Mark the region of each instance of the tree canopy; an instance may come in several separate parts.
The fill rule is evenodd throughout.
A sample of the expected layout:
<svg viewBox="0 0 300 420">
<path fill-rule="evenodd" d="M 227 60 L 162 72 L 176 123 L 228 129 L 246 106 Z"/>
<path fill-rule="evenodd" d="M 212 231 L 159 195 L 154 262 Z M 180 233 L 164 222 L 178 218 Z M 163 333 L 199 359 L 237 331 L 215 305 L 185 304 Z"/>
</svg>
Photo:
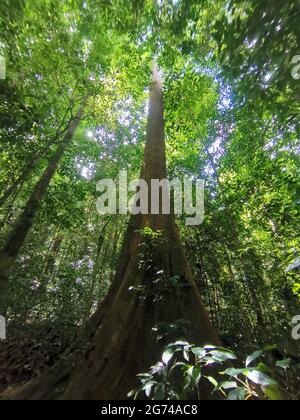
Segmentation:
<svg viewBox="0 0 300 420">
<path fill-rule="evenodd" d="M 227 372 L 230 380 L 242 374 L 265 391 L 254 391 L 250 386 L 232 391 L 229 399 L 299 399 L 299 341 L 292 335 L 293 321 L 300 313 L 300 240 L 299 236 L 300 152 L 300 12 L 297 0 L 31 0 L 2 0 L 0 7 L 0 56 L 5 58 L 6 76 L 0 83 L 0 309 L 7 322 L 7 341 L 0 341 L 1 356 L 0 391 L 15 388 L 45 372 L 44 383 L 50 383 L 48 369 L 55 366 L 63 352 L 72 358 L 90 332 L 105 330 L 105 316 L 112 320 L 111 335 L 119 333 L 118 317 L 128 319 L 115 361 L 122 356 L 135 377 L 159 361 L 166 370 L 166 383 L 160 383 L 155 370 L 141 386 L 113 378 L 104 375 L 100 382 L 119 398 L 133 391 L 128 398 L 141 394 L 150 399 L 192 399 L 195 386 L 205 397 L 229 395 L 210 375 L 210 391 L 202 387 L 199 374 L 206 365 L 244 359 L 256 352 L 249 365 L 262 356 L 260 367 L 237 373 Z M 205 180 L 205 214 L 203 223 L 192 227 L 185 224 L 186 214 L 172 216 L 172 220 L 131 217 L 127 214 L 98 214 L 96 206 L 98 181 L 111 179 L 118 185 L 120 172 L 126 170 L 130 181 L 141 177 L 147 179 L 163 173 L 165 149 L 168 179 Z M 196 366 L 183 366 L 185 382 L 183 394 L 173 382 L 170 363 L 175 353 L 188 360 L 199 357 Z M 83 365 L 72 375 L 64 397 L 80 396 L 78 381 L 85 376 L 92 381 L 93 374 Z M 160 72 L 163 86 L 163 110 L 160 106 L 158 87 L 150 81 L 154 61 Z M 165 349 L 160 345 L 142 361 L 137 354 L 157 341 L 152 331 L 162 338 Z M 197 318 L 185 348 L 179 341 L 190 318 Z M 152 314 L 147 317 L 139 306 L 150 299 Z M 107 350 L 116 351 L 104 332 L 97 343 L 107 343 Z M 161 307 L 173 305 L 174 316 L 166 316 Z M 36 396 L 34 386 L 20 396 Z M 137 360 L 134 368 L 128 354 L 135 351 Z M 127 303 L 138 306 L 135 313 L 128 313 Z M 203 327 L 204 334 L 198 336 L 192 332 Z M 44 342 L 50 356 L 41 351 Z M 284 374 L 289 365 L 290 378 Z M 278 372 L 270 368 L 277 363 Z"/>
</svg>

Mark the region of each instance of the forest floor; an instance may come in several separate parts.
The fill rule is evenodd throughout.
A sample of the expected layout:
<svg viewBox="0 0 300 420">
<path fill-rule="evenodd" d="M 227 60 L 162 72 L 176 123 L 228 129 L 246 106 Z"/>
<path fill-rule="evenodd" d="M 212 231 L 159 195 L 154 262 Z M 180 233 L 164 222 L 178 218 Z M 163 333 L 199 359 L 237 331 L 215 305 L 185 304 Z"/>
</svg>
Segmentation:
<svg viewBox="0 0 300 420">
<path fill-rule="evenodd" d="M 9 325 L 9 337 L 4 341 L 0 341 L 0 393 L 11 390 L 39 375 L 56 363 L 62 353 L 72 344 L 78 333 L 79 329 L 77 326 L 63 325 L 56 326 L 52 324 L 45 324 L 37 326 L 29 326 L 25 328 L 17 325 Z"/>
<path fill-rule="evenodd" d="M 21 385 L 40 375 L 57 362 L 60 357 L 72 344 L 82 329 L 78 326 L 69 324 L 54 323 L 49 321 L 39 325 L 33 324 L 25 326 L 18 324 L 9 324 L 7 341 L 0 341 L 0 394 L 6 391 L 11 391 Z M 291 365 L 287 377 L 283 371 L 275 378 L 281 385 L 282 389 L 288 390 L 293 397 L 293 399 L 300 400 L 300 392 L 299 388 L 300 378 L 300 357 L 291 356 Z M 284 354 L 276 350 L 269 353 L 267 358 L 264 361 L 271 366 L 275 365 L 276 361 L 284 359 Z M 242 365 L 245 355 L 239 354 L 239 364 Z"/>
</svg>

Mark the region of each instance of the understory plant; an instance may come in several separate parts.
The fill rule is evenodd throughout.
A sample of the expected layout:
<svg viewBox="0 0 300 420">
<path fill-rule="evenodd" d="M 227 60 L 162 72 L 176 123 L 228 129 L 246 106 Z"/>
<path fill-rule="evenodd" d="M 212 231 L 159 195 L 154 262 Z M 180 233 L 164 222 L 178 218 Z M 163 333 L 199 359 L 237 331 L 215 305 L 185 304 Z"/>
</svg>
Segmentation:
<svg viewBox="0 0 300 420">
<path fill-rule="evenodd" d="M 218 399 L 231 400 L 293 400 L 294 396 L 282 388 L 277 379 L 283 373 L 288 377 L 288 369 L 291 363 L 290 359 L 277 361 L 273 367 L 264 363 L 264 356 L 275 348 L 275 346 L 269 346 L 262 350 L 258 350 L 247 357 L 243 365 L 239 365 L 237 357 L 232 350 L 211 345 L 199 347 L 184 341 L 177 341 L 166 346 L 163 352 L 161 360 L 151 367 L 149 371 L 138 375 L 140 383 L 138 388 L 130 392 L 127 396 L 135 399 L 166 400 L 183 400 L 191 397 L 201 399 L 199 389 L 200 382 L 207 381 L 212 385 L 212 396 Z M 207 371 L 210 366 L 219 367 L 219 371 L 215 377 L 209 375 Z"/>
</svg>

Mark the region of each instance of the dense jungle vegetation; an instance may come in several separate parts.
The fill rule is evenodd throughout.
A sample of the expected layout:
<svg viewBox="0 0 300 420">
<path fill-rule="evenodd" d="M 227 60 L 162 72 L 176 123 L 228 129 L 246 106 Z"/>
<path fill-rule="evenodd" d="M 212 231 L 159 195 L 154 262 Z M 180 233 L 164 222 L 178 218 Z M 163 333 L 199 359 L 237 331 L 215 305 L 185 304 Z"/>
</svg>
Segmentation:
<svg viewBox="0 0 300 420">
<path fill-rule="evenodd" d="M 300 156 L 300 2 L 296 0 L 0 0 L 0 51 L 2 71 L 0 86 L 0 314 L 6 325 L 6 340 L 0 340 L 0 398 L 19 399 L 196 399 L 299 399 L 300 367 L 300 294 Z M 205 183 L 205 212 L 203 224 L 187 226 L 186 215 L 99 214 L 96 205 L 98 199 L 97 182 L 109 178 L 118 184 L 120 171 L 128 171 L 128 181 L 136 179 L 203 179 Z"/>
</svg>

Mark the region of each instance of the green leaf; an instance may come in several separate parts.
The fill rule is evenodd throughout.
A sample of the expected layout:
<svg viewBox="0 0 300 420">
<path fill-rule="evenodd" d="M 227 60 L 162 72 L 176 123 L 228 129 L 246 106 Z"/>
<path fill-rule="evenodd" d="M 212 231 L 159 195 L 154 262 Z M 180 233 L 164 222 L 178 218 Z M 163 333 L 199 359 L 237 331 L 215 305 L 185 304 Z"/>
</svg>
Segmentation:
<svg viewBox="0 0 300 420">
<path fill-rule="evenodd" d="M 192 353 L 198 357 L 202 358 L 206 356 L 206 350 L 203 348 L 199 347 L 195 347 L 191 349 Z"/>
<path fill-rule="evenodd" d="M 192 379 L 190 375 L 187 375 L 185 378 L 183 391 L 186 391 L 191 385 L 191 381 Z"/>
<path fill-rule="evenodd" d="M 265 386 L 273 385 L 277 385 L 277 382 L 274 380 L 268 375 L 258 370 L 250 370 L 244 373 L 244 375 L 254 383 L 258 385 Z"/>
<path fill-rule="evenodd" d="M 228 400 L 236 401 L 241 400 L 245 400 L 246 394 L 246 390 L 243 388 L 238 388 L 230 392 L 229 397 L 228 395 Z"/>
<path fill-rule="evenodd" d="M 183 350 L 183 356 L 186 361 L 189 361 L 190 357 L 189 350 L 190 347 L 189 346 L 185 346 Z"/>
<path fill-rule="evenodd" d="M 206 350 L 213 350 L 218 348 L 218 347 L 211 345 L 205 345 L 203 348 Z"/>
<path fill-rule="evenodd" d="M 237 388 L 237 383 L 234 381 L 228 381 L 220 383 L 219 388 L 226 390 L 230 389 Z"/>
<path fill-rule="evenodd" d="M 196 385 L 198 385 L 201 379 L 202 373 L 202 371 L 201 366 L 194 366 L 192 372 L 192 377 Z"/>
<path fill-rule="evenodd" d="M 250 365 L 256 360 L 264 353 L 262 352 L 264 351 L 260 350 L 253 353 L 253 354 L 247 357 L 246 362 L 246 367 L 248 367 Z"/>
<path fill-rule="evenodd" d="M 172 358 L 175 352 L 175 349 L 171 347 L 169 348 L 167 348 L 164 352 L 162 356 L 162 360 L 165 365 L 169 365 L 168 364 Z"/>
<path fill-rule="evenodd" d="M 207 378 L 209 382 L 213 385 L 214 385 L 215 389 L 217 389 L 219 385 L 215 378 L 214 378 L 210 376 L 207 377 L 206 375 L 206 380 Z"/>
<path fill-rule="evenodd" d="M 237 358 L 233 352 L 231 352 L 228 350 L 217 349 L 217 350 L 210 351 L 210 354 L 213 358 L 214 359 L 219 362 L 224 362 L 228 360 L 236 360 Z"/>
<path fill-rule="evenodd" d="M 261 371 L 262 372 L 266 373 L 273 374 L 273 372 L 271 368 L 269 366 L 262 362 L 260 362 L 257 367 L 257 369 Z"/>
<path fill-rule="evenodd" d="M 188 342 L 184 341 L 177 341 L 173 344 L 171 345 L 178 346 L 190 346 L 190 344 Z"/>
<path fill-rule="evenodd" d="M 149 397 L 153 386 L 158 384 L 157 383 L 156 381 L 149 381 L 145 383 L 141 389 L 141 390 L 145 391 L 146 396 Z"/>
<path fill-rule="evenodd" d="M 128 398 L 134 397 L 134 399 L 136 399 L 139 393 L 139 391 L 137 390 L 134 390 L 130 391 L 127 395 Z"/>
<path fill-rule="evenodd" d="M 217 362 L 220 363 L 219 361 L 216 361 L 216 359 L 212 357 L 205 357 L 204 362 L 205 360 L 205 364 L 206 366 L 214 364 Z"/>
<path fill-rule="evenodd" d="M 242 369 L 228 368 L 230 369 L 226 369 L 223 373 L 222 371 L 222 374 L 227 375 L 231 377 L 236 377 L 242 374 L 243 374 L 249 370 L 245 369 Z"/>
<path fill-rule="evenodd" d="M 185 390 L 190 387 L 191 383 L 194 385 L 197 385 L 201 378 L 201 369 L 199 366 L 187 365 L 186 364 L 185 375 L 186 376 L 184 390 Z"/>
<path fill-rule="evenodd" d="M 271 385 L 264 388 L 264 393 L 268 399 L 269 398 L 272 401 L 277 401 L 288 400 L 290 399 L 282 389 L 277 385 Z"/>
<path fill-rule="evenodd" d="M 291 359 L 285 359 L 287 360 L 277 361 L 276 363 L 276 367 L 282 368 L 282 369 L 286 370 L 290 367 L 291 361 Z"/>
<path fill-rule="evenodd" d="M 156 363 L 154 366 L 151 367 L 151 373 L 152 375 L 157 374 L 161 374 L 165 372 L 166 368 L 166 366 L 161 362 Z"/>
<path fill-rule="evenodd" d="M 299 257 L 295 259 L 294 262 L 287 267 L 286 272 L 289 272 L 296 269 L 300 267 L 300 257 Z"/>
</svg>

